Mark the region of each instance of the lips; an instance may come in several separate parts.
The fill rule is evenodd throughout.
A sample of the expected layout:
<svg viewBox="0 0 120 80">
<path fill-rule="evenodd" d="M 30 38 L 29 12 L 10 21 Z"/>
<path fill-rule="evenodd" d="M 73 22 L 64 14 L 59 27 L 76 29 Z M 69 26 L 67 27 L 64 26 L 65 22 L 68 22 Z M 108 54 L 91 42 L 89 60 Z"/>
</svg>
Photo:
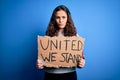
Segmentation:
<svg viewBox="0 0 120 80">
<path fill-rule="evenodd" d="M 64 26 L 64 24 L 59 24 L 59 26 Z"/>
</svg>

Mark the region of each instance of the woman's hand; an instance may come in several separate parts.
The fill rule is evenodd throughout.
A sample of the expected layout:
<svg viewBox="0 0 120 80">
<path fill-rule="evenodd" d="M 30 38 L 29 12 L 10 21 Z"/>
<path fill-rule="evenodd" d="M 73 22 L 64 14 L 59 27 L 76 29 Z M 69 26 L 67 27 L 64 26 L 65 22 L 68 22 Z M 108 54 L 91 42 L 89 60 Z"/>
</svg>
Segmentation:
<svg viewBox="0 0 120 80">
<path fill-rule="evenodd" d="M 42 60 L 37 59 L 36 65 L 38 69 L 43 69 L 44 67 Z"/>
<path fill-rule="evenodd" d="M 78 62 L 78 67 L 83 68 L 85 65 L 85 59 L 81 58 Z"/>
</svg>

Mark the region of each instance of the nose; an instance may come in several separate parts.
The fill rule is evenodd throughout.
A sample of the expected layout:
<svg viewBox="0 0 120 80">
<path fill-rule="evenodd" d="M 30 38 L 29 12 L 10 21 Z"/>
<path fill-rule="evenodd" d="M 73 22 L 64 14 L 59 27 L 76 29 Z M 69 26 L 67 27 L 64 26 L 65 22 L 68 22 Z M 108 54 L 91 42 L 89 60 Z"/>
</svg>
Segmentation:
<svg viewBox="0 0 120 80">
<path fill-rule="evenodd" d="M 59 21 L 61 23 L 63 20 L 61 17 Z"/>
</svg>

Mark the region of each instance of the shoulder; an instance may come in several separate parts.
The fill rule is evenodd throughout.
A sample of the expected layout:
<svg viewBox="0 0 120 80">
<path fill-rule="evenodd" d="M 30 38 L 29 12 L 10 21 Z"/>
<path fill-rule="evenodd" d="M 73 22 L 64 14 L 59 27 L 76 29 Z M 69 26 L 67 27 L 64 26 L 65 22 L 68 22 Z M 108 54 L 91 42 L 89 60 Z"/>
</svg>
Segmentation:
<svg viewBox="0 0 120 80">
<path fill-rule="evenodd" d="M 78 32 L 76 36 L 79 37 L 79 36 Z"/>
<path fill-rule="evenodd" d="M 77 35 L 76 36 L 81 38 L 85 40 L 86 39 L 77 33 Z"/>
</svg>

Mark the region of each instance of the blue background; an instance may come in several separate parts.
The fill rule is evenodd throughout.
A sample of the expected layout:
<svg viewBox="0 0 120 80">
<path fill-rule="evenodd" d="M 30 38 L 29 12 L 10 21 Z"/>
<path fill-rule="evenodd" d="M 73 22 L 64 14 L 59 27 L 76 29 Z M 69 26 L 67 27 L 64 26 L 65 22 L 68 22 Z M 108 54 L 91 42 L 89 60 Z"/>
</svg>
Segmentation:
<svg viewBox="0 0 120 80">
<path fill-rule="evenodd" d="M 120 1 L 118 0 L 4 0 L 0 2 L 0 56 L 0 80 L 43 80 L 44 74 L 44 70 L 40 70 L 36 69 L 37 49 L 37 35 L 44 35 L 51 16 L 53 9 L 57 6 L 61 4 L 63 4 L 67 6 L 71 12 L 73 20 L 77 29 L 79 35 L 85 38 L 86 39 L 84 49 L 86 61 L 86 66 L 82 69 L 77 69 L 78 79 L 79 80 L 120 80 L 120 64 L 119 60 L 120 56 L 120 49 L 119 44 L 120 46 L 120 40 L 119 36 L 120 32 Z"/>
</svg>

